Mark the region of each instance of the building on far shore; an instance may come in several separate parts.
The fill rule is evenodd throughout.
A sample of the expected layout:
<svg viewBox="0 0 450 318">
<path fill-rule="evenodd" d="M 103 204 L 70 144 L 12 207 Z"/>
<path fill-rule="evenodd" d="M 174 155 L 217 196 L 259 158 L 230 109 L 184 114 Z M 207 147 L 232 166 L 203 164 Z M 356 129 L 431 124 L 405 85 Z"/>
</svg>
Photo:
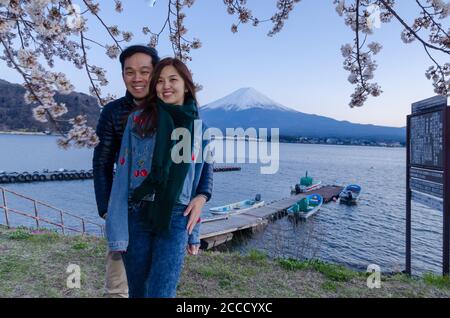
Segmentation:
<svg viewBox="0 0 450 318">
<path fill-rule="evenodd" d="M 349 138 L 327 137 L 305 137 L 301 136 L 297 137 L 287 136 L 280 136 L 280 142 L 289 143 L 315 144 L 338 145 L 351 145 L 364 146 L 387 147 L 405 147 L 406 143 L 401 141 L 383 140 L 373 140 L 367 139 Z"/>
</svg>

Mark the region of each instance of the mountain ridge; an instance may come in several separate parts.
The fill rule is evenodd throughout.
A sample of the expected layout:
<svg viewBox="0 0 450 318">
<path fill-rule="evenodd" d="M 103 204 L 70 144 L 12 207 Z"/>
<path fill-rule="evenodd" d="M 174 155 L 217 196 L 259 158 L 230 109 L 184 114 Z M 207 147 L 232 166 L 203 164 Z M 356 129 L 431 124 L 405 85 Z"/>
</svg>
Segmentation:
<svg viewBox="0 0 450 318">
<path fill-rule="evenodd" d="M 389 127 L 370 124 L 360 124 L 352 123 L 346 120 L 342 121 L 319 115 L 303 113 L 280 104 L 252 88 L 246 87 L 235 91 L 230 94 L 199 108 L 201 118 L 211 127 L 216 127 L 225 132 L 225 128 L 280 128 L 280 136 L 297 137 L 344 138 L 364 138 L 377 141 L 397 141 L 404 142 L 406 138 L 406 128 Z M 32 105 L 27 105 L 23 98 L 25 90 L 22 86 L 0 79 L 0 131 L 16 131 L 39 132 L 52 129 L 48 123 L 41 123 L 35 120 L 32 115 Z M 87 116 L 89 126 L 96 127 L 101 109 L 94 97 L 82 93 L 74 92 L 68 95 L 55 94 L 56 102 L 64 102 L 70 111 L 62 117 L 68 119 L 78 114 L 83 114 Z M 68 124 L 63 128 L 69 128 Z"/>
<path fill-rule="evenodd" d="M 37 121 L 33 118 L 32 109 L 36 106 L 25 103 L 24 98 L 25 89 L 22 85 L 13 83 L 0 79 L 0 131 L 15 131 L 38 132 L 42 132 L 53 128 L 50 123 L 42 123 Z M 66 120 L 74 117 L 79 114 L 86 115 L 87 119 L 87 125 L 91 127 L 96 127 L 101 109 L 98 104 L 97 99 L 84 93 L 74 92 L 66 95 L 55 93 L 55 100 L 59 103 L 65 103 L 69 111 L 60 118 Z M 61 123 L 60 126 L 62 129 L 67 131 L 70 127 L 70 123 Z"/>
<path fill-rule="evenodd" d="M 278 103 L 257 91 L 256 89 L 250 87 L 242 88 L 235 91 L 230 94 L 215 101 L 207 104 L 200 108 L 203 110 L 219 109 L 220 108 L 230 110 L 241 111 L 246 109 L 255 108 L 280 109 L 280 110 L 296 112 L 296 110 L 289 108 Z"/>
<path fill-rule="evenodd" d="M 406 138 L 406 127 L 393 127 L 385 126 L 380 126 L 372 124 L 364 124 L 352 123 L 346 120 L 341 121 L 320 115 L 308 114 L 286 107 L 274 101 L 252 88 L 241 88 L 220 99 L 199 108 L 201 116 L 209 126 L 216 127 L 223 131 L 227 128 L 234 128 L 241 127 L 245 129 L 250 127 L 257 128 L 279 128 L 281 136 L 344 138 L 363 138 L 380 141 L 398 141 L 403 142 Z"/>
</svg>

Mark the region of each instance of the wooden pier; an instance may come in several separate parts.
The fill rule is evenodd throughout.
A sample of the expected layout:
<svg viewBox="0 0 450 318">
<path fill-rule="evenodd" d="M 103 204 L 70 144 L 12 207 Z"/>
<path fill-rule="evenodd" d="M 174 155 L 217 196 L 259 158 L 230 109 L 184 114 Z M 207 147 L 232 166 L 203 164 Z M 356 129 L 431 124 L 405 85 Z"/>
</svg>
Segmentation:
<svg viewBox="0 0 450 318">
<path fill-rule="evenodd" d="M 343 189 L 342 186 L 325 186 L 319 189 L 313 191 L 290 196 L 279 200 L 273 201 L 261 207 L 248 210 L 241 213 L 203 219 L 200 234 L 200 238 L 202 242 L 202 248 L 209 249 L 231 240 L 234 234 L 241 231 L 246 230 L 254 231 L 267 225 L 268 221 L 272 219 L 284 216 L 286 213 L 286 209 L 305 196 L 312 193 L 317 193 L 322 195 L 325 204 L 336 198 Z"/>
</svg>

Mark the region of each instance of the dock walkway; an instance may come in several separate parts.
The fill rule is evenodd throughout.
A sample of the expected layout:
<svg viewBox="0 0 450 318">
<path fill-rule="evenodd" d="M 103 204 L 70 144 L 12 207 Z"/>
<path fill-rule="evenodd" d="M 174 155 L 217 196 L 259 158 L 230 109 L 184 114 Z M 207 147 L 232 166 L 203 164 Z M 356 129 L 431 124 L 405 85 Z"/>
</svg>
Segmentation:
<svg viewBox="0 0 450 318">
<path fill-rule="evenodd" d="M 241 213 L 203 219 L 200 233 L 200 237 L 203 246 L 207 249 L 217 246 L 232 239 L 234 233 L 244 230 L 254 230 L 266 225 L 269 220 L 286 215 L 286 209 L 305 196 L 312 193 L 319 193 L 324 199 L 325 204 L 336 198 L 344 187 L 332 185 L 334 186 L 325 186 L 319 189 L 313 191 L 290 196 L 279 200 L 273 201 L 261 207 L 248 210 Z"/>
</svg>

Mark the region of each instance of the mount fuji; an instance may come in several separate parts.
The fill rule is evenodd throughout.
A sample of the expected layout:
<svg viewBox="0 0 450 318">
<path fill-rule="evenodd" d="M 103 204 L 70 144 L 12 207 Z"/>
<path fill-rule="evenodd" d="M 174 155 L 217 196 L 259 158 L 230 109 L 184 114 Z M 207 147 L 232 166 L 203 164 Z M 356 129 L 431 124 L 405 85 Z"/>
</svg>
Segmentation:
<svg viewBox="0 0 450 318">
<path fill-rule="evenodd" d="M 373 140 L 398 141 L 404 141 L 406 134 L 405 128 L 387 127 L 368 124 L 357 124 L 346 121 L 340 121 L 327 117 L 303 113 L 282 105 L 274 101 L 252 88 L 241 88 L 234 92 L 213 102 L 200 107 L 199 110 L 201 119 L 205 121 L 209 127 L 216 127 L 221 129 L 224 133 L 226 128 L 236 128 L 241 127 L 245 129 L 250 127 L 259 128 L 280 128 L 280 136 L 296 136 L 330 138 L 365 138 Z"/>
<path fill-rule="evenodd" d="M 202 110 L 207 110 L 220 109 L 228 111 L 240 111 L 249 109 L 254 108 L 259 108 L 271 110 L 290 111 L 295 111 L 272 100 L 259 92 L 253 88 L 241 88 L 230 94 L 224 97 L 202 107 Z"/>
</svg>

